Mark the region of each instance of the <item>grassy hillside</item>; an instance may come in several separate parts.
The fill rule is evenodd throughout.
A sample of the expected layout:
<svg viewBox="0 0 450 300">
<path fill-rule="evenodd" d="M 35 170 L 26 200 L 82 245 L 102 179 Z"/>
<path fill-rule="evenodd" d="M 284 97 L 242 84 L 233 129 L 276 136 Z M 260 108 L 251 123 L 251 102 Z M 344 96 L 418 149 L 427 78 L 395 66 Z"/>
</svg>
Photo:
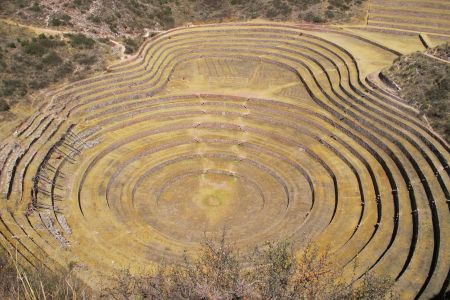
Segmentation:
<svg viewBox="0 0 450 300">
<path fill-rule="evenodd" d="M 125 54 L 133 54 L 145 38 L 155 32 L 190 23 L 204 23 L 237 20 L 249 20 L 258 18 L 283 21 L 321 23 L 330 22 L 348 22 L 351 18 L 364 19 L 366 5 L 365 0 L 227 0 L 96 0 L 3 0 L 0 6 L 0 17 L 6 20 L 0 22 L 0 112 L 8 111 L 14 104 L 27 100 L 32 92 L 44 89 L 54 83 L 83 78 L 88 74 L 103 69 L 111 51 L 109 40 L 114 40 L 123 44 Z M 39 35 L 23 27 L 15 26 L 15 22 L 52 31 L 68 31 L 82 33 L 78 35 L 55 35 L 47 33 Z M 14 120 L 18 115 L 0 113 L 0 121 L 5 119 Z"/>
<path fill-rule="evenodd" d="M 412 54 L 403 56 L 394 61 L 393 65 L 383 71 L 385 76 L 399 86 L 398 94 L 410 104 L 418 108 L 422 113 L 426 115 L 432 127 L 444 137 L 448 141 L 450 141 L 450 64 L 418 52 Z M 448 43 L 426 51 L 442 59 L 447 59 L 450 55 Z"/>
<path fill-rule="evenodd" d="M 346 21 L 355 16 L 364 17 L 364 0 L 219 0 L 126 0 L 122 1 L 114 0 L 64 0 L 54 3 L 47 0 L 4 0 L 0 12 L 3 17 L 8 17 L 43 26 L 68 27 L 104 34 L 131 34 L 142 33 L 145 28 L 152 30 L 166 29 L 192 22 L 218 22 L 226 20 L 245 20 L 259 18 L 275 20 L 301 21 L 321 23 L 326 22 Z"/>
<path fill-rule="evenodd" d="M 108 45 L 82 34 L 53 35 L 42 33 L 38 35 L 30 30 L 0 22 L 0 111 L 5 111 L 18 102 L 26 100 L 29 94 L 33 92 L 67 80 L 75 80 L 83 78 L 87 75 L 104 69 L 106 65 L 106 60 L 110 52 Z"/>
</svg>

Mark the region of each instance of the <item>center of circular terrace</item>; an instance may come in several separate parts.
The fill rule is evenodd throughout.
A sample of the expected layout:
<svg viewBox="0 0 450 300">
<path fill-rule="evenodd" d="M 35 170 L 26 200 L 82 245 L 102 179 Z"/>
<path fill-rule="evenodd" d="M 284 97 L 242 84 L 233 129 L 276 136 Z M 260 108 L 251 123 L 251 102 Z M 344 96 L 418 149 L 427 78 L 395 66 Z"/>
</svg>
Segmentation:
<svg viewBox="0 0 450 300">
<path fill-rule="evenodd" d="M 249 220 L 256 218 L 264 207 L 264 197 L 258 185 L 250 179 L 234 172 L 221 170 L 199 170 L 172 176 L 168 179 L 157 183 L 149 181 L 142 184 L 139 189 L 136 199 L 136 209 L 142 216 L 147 224 L 161 232 L 163 232 L 172 238 L 178 240 L 193 240 L 200 239 L 204 231 L 220 231 L 223 227 L 234 228 L 245 231 L 249 230 L 245 224 L 256 223 Z M 149 202 L 149 197 L 153 198 Z"/>
</svg>

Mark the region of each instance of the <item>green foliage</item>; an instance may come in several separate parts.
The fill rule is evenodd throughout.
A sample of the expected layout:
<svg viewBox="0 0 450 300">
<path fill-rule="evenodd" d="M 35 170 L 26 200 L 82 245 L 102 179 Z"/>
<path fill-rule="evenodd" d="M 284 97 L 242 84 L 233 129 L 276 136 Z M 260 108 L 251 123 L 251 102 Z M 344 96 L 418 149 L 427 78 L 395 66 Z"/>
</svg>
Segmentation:
<svg viewBox="0 0 450 300">
<path fill-rule="evenodd" d="M 50 25 L 55 26 L 67 26 L 72 24 L 70 22 L 71 18 L 69 15 L 65 14 L 61 14 L 57 15 L 52 15 L 49 21 Z"/>
<path fill-rule="evenodd" d="M 98 61 L 97 57 L 94 55 L 90 55 L 83 53 L 78 53 L 74 55 L 74 61 L 82 65 L 92 65 Z"/>
<path fill-rule="evenodd" d="M 3 99 L 0 98 L 0 112 L 8 111 L 10 108 L 9 104 Z M 0 271 L 1 273 L 1 269 Z"/>
<path fill-rule="evenodd" d="M 139 45 L 137 41 L 133 39 L 129 38 L 125 38 L 127 39 L 124 39 L 125 47 L 125 53 L 127 54 L 131 54 L 137 51 L 139 47 Z"/>
<path fill-rule="evenodd" d="M 392 66 L 382 72 L 389 80 L 395 82 L 401 89 L 399 92 L 402 98 L 410 104 L 417 107 L 421 112 L 427 116 L 433 128 L 440 132 L 447 141 L 450 141 L 450 64 L 429 57 L 419 52 L 403 56 L 395 60 Z M 428 51 L 432 53 L 435 52 L 446 51 L 446 45 L 442 45 L 434 49 Z"/>
<path fill-rule="evenodd" d="M 44 55 L 41 62 L 47 65 L 56 65 L 60 64 L 63 61 L 61 57 L 54 51 L 50 51 L 50 52 Z"/>
<path fill-rule="evenodd" d="M 92 0 L 73 0 L 73 4 L 72 2 L 73 7 L 74 7 L 80 10 L 85 10 L 89 9 L 90 5 L 92 4 Z"/>
<path fill-rule="evenodd" d="M 52 49 L 63 46 L 65 44 L 64 41 L 62 41 L 51 38 L 46 37 L 44 34 L 40 34 L 38 38 L 33 38 L 30 40 L 23 40 L 21 41 L 21 45 L 25 53 L 37 56 L 42 56 L 47 53 L 50 49 Z"/>
<path fill-rule="evenodd" d="M 71 80 L 80 78 L 87 73 L 99 70 L 105 61 L 105 53 L 104 46 L 98 45 L 86 36 L 67 38 L 71 43 L 54 36 L 41 34 L 36 37 L 35 33 L 20 27 L 11 26 L 6 29 L 0 26 L 0 71 L 0 98 L 11 105 L 25 99 L 27 95 L 35 90 L 48 87 L 52 83 L 67 79 Z M 11 44 L 15 44 L 15 48 L 11 48 Z"/>
<path fill-rule="evenodd" d="M 30 10 L 37 13 L 41 12 L 42 10 L 41 5 L 40 7 L 39 2 L 35 1 L 34 3 L 33 1 L 33 5 L 28 9 Z"/>
<path fill-rule="evenodd" d="M 6 79 L 2 81 L 1 91 L 0 89 L 0 91 L 3 96 L 10 96 L 16 93 L 21 96 L 25 95 L 27 91 L 27 86 L 22 80 L 16 79 Z"/>
<path fill-rule="evenodd" d="M 320 3 L 321 0 L 288 0 L 288 2 L 292 5 L 298 6 L 299 7 L 303 10 L 305 10 L 315 4 Z"/>
<path fill-rule="evenodd" d="M 328 3 L 333 6 L 343 11 L 349 10 L 352 2 L 352 0 L 329 0 Z"/>
<path fill-rule="evenodd" d="M 332 10 L 328 10 L 325 12 L 325 16 L 329 19 L 331 19 L 335 17 L 335 15 L 333 11 Z"/>
<path fill-rule="evenodd" d="M 67 62 L 66 62 L 57 68 L 55 74 L 55 79 L 62 78 L 69 74 L 73 72 L 74 68 L 73 64 L 69 61 Z"/>
<path fill-rule="evenodd" d="M 95 40 L 81 33 L 77 33 L 79 34 L 66 34 L 65 36 L 69 38 L 71 47 L 86 49 L 91 49 L 93 48 L 95 44 Z"/>
<path fill-rule="evenodd" d="M 87 21 L 88 20 L 94 23 L 99 24 L 100 24 L 102 20 L 101 19 L 98 15 L 91 15 L 87 17 Z"/>
<path fill-rule="evenodd" d="M 157 10 L 155 14 L 160 23 L 163 24 L 164 28 L 168 29 L 173 27 L 175 24 L 175 20 L 172 15 L 172 11 L 170 7 L 171 6 L 162 6 L 161 8 Z"/>
<path fill-rule="evenodd" d="M 279 0 L 272 0 L 270 4 L 269 8 L 266 13 L 267 18 L 273 18 L 279 15 L 281 15 L 285 17 L 291 14 L 292 10 L 292 9 L 289 4 L 283 1 Z"/>
<path fill-rule="evenodd" d="M 322 17 L 311 12 L 308 12 L 303 18 L 305 21 L 315 23 L 324 23 L 325 21 Z"/>
</svg>

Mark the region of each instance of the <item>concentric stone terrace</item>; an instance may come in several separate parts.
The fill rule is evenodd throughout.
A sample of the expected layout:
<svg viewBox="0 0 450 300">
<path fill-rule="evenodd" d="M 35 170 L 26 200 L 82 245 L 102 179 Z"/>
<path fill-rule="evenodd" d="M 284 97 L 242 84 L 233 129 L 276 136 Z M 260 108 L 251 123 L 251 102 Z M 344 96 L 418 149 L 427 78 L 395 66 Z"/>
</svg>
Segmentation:
<svg viewBox="0 0 450 300">
<path fill-rule="evenodd" d="M 430 297 L 447 289 L 449 265 L 449 146 L 413 116 L 414 112 L 364 77 L 369 71 L 392 60 L 395 55 L 377 44 L 337 32 L 311 31 L 305 28 L 276 24 L 243 23 L 179 28 L 155 37 L 144 44 L 135 58 L 111 67 L 108 73 L 72 84 L 48 94 L 48 101 L 1 146 L 1 245 L 8 249 L 16 248 L 23 261 L 33 265 L 40 261 L 50 268 L 74 261 L 85 267 L 78 272 L 87 279 L 128 267 L 135 271 L 161 259 L 178 259 L 185 250 L 194 253 L 205 232 L 217 232 L 226 227 L 232 240 L 244 250 L 269 240 L 292 239 L 300 247 L 310 240 L 331 248 L 336 260 L 348 274 L 360 276 L 371 270 L 394 277 L 398 290 L 406 297 Z M 361 49 L 365 49 L 366 61 L 362 59 Z"/>
</svg>

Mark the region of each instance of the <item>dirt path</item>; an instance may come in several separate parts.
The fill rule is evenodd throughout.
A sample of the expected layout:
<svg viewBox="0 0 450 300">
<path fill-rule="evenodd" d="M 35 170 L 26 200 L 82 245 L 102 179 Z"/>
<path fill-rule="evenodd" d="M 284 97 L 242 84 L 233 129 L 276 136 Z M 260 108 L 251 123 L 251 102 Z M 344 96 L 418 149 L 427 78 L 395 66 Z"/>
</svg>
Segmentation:
<svg viewBox="0 0 450 300">
<path fill-rule="evenodd" d="M 29 25 L 21 24 L 14 20 L 0 18 L 0 21 L 4 22 L 4 23 L 28 29 L 36 33 L 37 34 L 45 33 L 46 34 L 57 35 L 61 35 L 69 33 L 75 33 L 74 31 L 64 30 L 59 30 L 46 28 Z"/>
<path fill-rule="evenodd" d="M 66 30 L 59 30 L 51 28 L 39 27 L 30 25 L 22 24 L 14 20 L 0 18 L 0 21 L 5 23 L 8 24 L 23 28 L 25 28 L 38 34 L 45 33 L 43 34 L 53 35 L 76 34 L 77 32 L 76 31 Z M 121 60 L 127 58 L 127 55 L 125 53 L 125 49 L 126 49 L 124 44 L 118 41 L 112 39 L 108 37 L 110 41 L 114 44 L 114 48 L 117 48 L 117 53 L 118 53 Z M 97 38 L 104 36 L 100 36 L 89 34 L 90 35 Z"/>
<path fill-rule="evenodd" d="M 125 53 L 126 48 L 124 44 L 114 40 L 110 39 L 111 43 L 113 43 L 115 45 L 115 49 L 117 47 L 119 51 L 118 52 L 120 53 L 118 53 L 121 60 L 126 59 L 128 57 Z"/>
</svg>

